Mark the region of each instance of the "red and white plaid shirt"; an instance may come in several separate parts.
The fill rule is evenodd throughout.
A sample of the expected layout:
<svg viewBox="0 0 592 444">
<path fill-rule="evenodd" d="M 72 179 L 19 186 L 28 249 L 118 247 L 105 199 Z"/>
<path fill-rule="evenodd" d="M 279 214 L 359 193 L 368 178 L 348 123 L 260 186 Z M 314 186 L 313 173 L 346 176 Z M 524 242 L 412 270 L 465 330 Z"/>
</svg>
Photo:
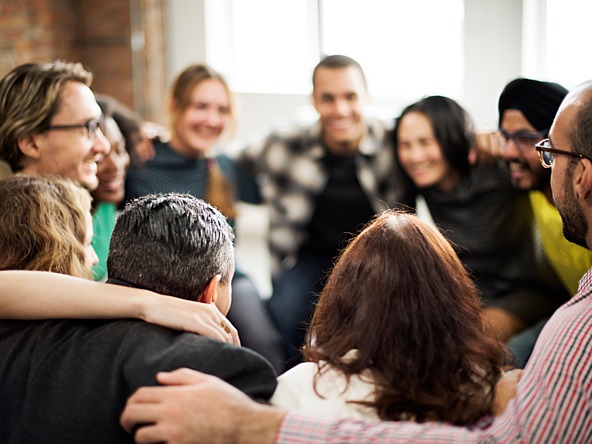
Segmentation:
<svg viewBox="0 0 592 444">
<path fill-rule="evenodd" d="M 515 398 L 509 403 L 503 415 L 490 422 L 483 422 L 481 427 L 465 428 L 438 423 L 419 424 L 407 422 L 368 422 L 352 420 L 327 420 L 291 413 L 286 416 L 277 439 L 277 444 L 314 443 L 347 443 L 358 442 L 382 444 L 406 442 L 431 443 L 592 443 L 592 268 L 580 280 L 578 294 L 558 310 L 547 323 L 538 340 L 532 356 L 522 375 Z"/>
</svg>

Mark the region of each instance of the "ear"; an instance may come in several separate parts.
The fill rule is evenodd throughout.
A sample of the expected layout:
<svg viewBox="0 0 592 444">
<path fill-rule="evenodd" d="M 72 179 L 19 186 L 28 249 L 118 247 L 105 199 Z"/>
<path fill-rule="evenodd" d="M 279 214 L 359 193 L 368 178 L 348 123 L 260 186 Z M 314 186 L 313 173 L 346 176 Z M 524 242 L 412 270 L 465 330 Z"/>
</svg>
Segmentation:
<svg viewBox="0 0 592 444">
<path fill-rule="evenodd" d="M 28 158 L 37 160 L 40 156 L 39 149 L 36 142 L 36 135 L 31 135 L 18 139 L 18 146 L 21 152 Z"/>
<path fill-rule="evenodd" d="M 217 294 L 217 288 L 219 283 L 221 279 L 221 275 L 217 274 L 211 279 L 206 288 L 200 296 L 197 302 L 200 302 L 208 304 L 216 302 Z"/>
<path fill-rule="evenodd" d="M 588 159 L 581 159 L 577 168 L 575 169 L 573 178 L 574 184 L 573 182 L 574 191 L 578 199 L 582 199 L 587 200 L 592 197 L 592 162 Z"/>
</svg>

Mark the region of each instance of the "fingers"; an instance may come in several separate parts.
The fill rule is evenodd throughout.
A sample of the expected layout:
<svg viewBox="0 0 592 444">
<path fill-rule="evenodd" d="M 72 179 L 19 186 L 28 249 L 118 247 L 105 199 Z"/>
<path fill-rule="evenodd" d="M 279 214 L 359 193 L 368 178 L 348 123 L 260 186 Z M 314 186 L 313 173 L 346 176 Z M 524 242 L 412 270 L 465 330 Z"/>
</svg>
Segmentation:
<svg viewBox="0 0 592 444">
<path fill-rule="evenodd" d="M 169 372 L 159 372 L 157 375 L 157 381 L 164 385 L 190 385 L 202 383 L 207 383 L 207 381 L 213 377 L 187 368 L 182 368 Z"/>
<path fill-rule="evenodd" d="M 158 407 L 154 403 L 158 400 L 148 396 L 153 392 L 149 391 L 146 393 L 144 389 L 140 389 L 128 399 L 124 410 L 120 418 L 120 425 L 130 434 L 138 425 L 154 423 L 158 419 L 158 415 L 157 411 Z"/>
<path fill-rule="evenodd" d="M 505 142 L 500 133 L 496 131 L 486 131 L 484 132 L 478 132 L 476 135 L 475 143 L 471 148 L 468 159 L 470 164 L 476 165 L 489 166 L 494 164 L 502 155 Z"/>
<path fill-rule="evenodd" d="M 230 343 L 234 344 L 235 345 L 240 346 L 241 344 L 238 332 L 237 330 L 227 318 L 224 318 L 222 322 L 223 322 L 224 325 L 223 330 L 225 335 L 230 337 Z"/>
<path fill-rule="evenodd" d="M 136 431 L 134 437 L 134 441 L 139 444 L 160 443 L 167 442 L 167 443 L 171 442 L 171 434 L 166 432 L 165 428 L 158 424 L 150 425 L 143 426 Z"/>
<path fill-rule="evenodd" d="M 515 383 L 517 384 L 521 378 L 523 370 L 521 369 L 513 369 L 511 370 L 503 373 L 501 377 L 511 383 Z"/>
</svg>

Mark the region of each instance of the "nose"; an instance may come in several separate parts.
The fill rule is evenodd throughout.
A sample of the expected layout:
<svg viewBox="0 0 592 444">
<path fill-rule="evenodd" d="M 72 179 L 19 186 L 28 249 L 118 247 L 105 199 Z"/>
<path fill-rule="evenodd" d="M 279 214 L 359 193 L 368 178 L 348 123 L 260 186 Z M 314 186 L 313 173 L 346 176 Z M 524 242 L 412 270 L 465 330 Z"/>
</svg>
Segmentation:
<svg viewBox="0 0 592 444">
<path fill-rule="evenodd" d="M 339 115 L 342 116 L 348 115 L 350 113 L 351 107 L 348 101 L 339 99 L 334 102 L 334 112 Z"/>
<path fill-rule="evenodd" d="M 207 121 L 209 126 L 216 127 L 223 125 L 223 116 L 217 111 L 211 111 L 208 113 L 208 117 Z"/>
<path fill-rule="evenodd" d="M 504 140 L 505 141 L 502 147 L 501 153 L 502 157 L 507 159 L 510 158 L 514 158 L 519 157 L 520 153 L 516 145 L 515 141 L 509 138 Z"/>
<path fill-rule="evenodd" d="M 86 251 L 86 262 L 89 269 L 98 264 L 99 260 L 97 255 L 96 252 L 92 246 L 93 245 L 89 245 Z"/>
<path fill-rule="evenodd" d="M 109 154 L 104 156 L 99 163 L 98 167 L 100 171 L 112 171 L 118 169 L 117 163 L 115 157 L 116 157 L 113 152 L 113 149 Z"/>
<path fill-rule="evenodd" d="M 111 149 L 110 143 L 104 135 L 100 128 L 97 128 L 95 137 L 93 141 L 93 151 L 101 154 L 104 156 L 108 155 Z"/>
<path fill-rule="evenodd" d="M 424 150 L 420 147 L 415 144 L 411 144 L 406 150 L 406 154 L 409 161 L 414 163 L 417 162 L 421 162 L 424 158 Z"/>
</svg>

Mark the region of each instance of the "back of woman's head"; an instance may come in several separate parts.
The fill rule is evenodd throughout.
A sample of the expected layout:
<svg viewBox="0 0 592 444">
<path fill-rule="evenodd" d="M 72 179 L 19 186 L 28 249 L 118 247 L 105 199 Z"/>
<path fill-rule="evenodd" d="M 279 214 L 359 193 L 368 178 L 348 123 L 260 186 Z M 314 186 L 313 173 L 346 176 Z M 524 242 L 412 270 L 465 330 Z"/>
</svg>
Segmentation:
<svg viewBox="0 0 592 444">
<path fill-rule="evenodd" d="M 492 390 L 503 357 L 501 345 L 489 337 L 481 321 L 479 298 L 474 285 L 449 243 L 436 229 L 412 215 L 387 211 L 378 217 L 353 240 L 336 263 L 321 294 L 311 325 L 305 356 L 312 361 L 322 360 L 350 375 L 370 369 L 377 386 L 376 409 L 382 419 L 401 419 L 412 417 L 418 421 L 439 420 L 462 424 L 470 423 L 489 411 L 488 389 Z M 359 349 L 358 358 L 345 361 L 340 358 L 351 349 Z"/>
<path fill-rule="evenodd" d="M 441 96 L 428 96 L 406 107 L 395 121 L 394 138 L 395 150 L 398 150 L 398 128 L 402 119 L 411 112 L 422 113 L 428 118 L 432 126 L 435 139 L 438 141 L 444 157 L 451 167 L 463 176 L 469 172 L 468 153 L 475 140 L 473 123 L 467 112 L 455 101 L 449 98 Z"/>
<path fill-rule="evenodd" d="M 87 234 L 87 221 L 91 200 L 89 193 L 78 185 L 68 179 L 17 175 L 0 182 L 0 252 L 0 269 L 49 271 L 81 277 L 90 278 L 90 271 L 85 263 L 84 241 Z"/>
</svg>

